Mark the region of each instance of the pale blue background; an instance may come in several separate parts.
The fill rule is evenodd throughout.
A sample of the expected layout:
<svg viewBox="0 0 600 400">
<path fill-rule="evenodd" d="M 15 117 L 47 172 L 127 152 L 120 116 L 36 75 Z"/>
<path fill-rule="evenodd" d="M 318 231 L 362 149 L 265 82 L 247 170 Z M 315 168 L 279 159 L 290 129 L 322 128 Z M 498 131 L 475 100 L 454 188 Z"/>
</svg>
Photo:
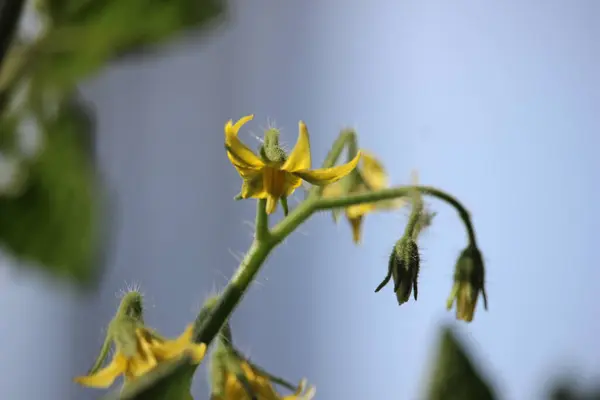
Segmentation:
<svg viewBox="0 0 600 400">
<path fill-rule="evenodd" d="M 305 119 L 310 130 L 315 163 L 321 161 L 340 128 L 350 124 L 359 130 L 361 146 L 378 154 L 388 167 L 394 183 L 407 183 L 411 168 L 419 169 L 422 183 L 438 186 L 460 197 L 471 210 L 486 262 L 490 312 L 478 308 L 474 324 L 459 327 L 504 400 L 543 399 L 549 377 L 568 372 L 588 383 L 600 376 L 599 309 L 600 271 L 595 253 L 599 224 L 598 203 L 600 104 L 600 1 L 387 1 L 331 0 L 327 2 L 258 0 L 235 5 L 230 22 L 208 37 L 190 35 L 155 57 L 118 63 L 84 86 L 86 96 L 96 104 L 99 117 L 98 152 L 120 212 L 109 272 L 100 294 L 83 298 L 32 279 L 4 275 L 0 299 L 4 321 L 0 330 L 1 386 L 8 399 L 94 399 L 97 393 L 75 387 L 69 380 L 89 367 L 102 340 L 102 329 L 114 311 L 116 291 L 137 282 L 147 294 L 147 321 L 169 335 L 178 334 L 211 291 L 222 288 L 238 264 L 232 253 L 243 253 L 250 242 L 254 202 L 231 202 L 241 183 L 223 153 L 223 123 L 253 112 L 257 119 L 247 127 L 255 134 L 274 119 L 290 147 L 296 140 L 298 119 Z M 237 343 L 265 367 L 293 380 L 306 376 L 318 386 L 318 400 L 420 399 L 435 346 L 438 325 L 454 317 L 444 311 L 455 260 L 466 241 L 456 213 L 442 203 L 432 202 L 439 215 L 422 242 L 423 262 L 419 301 L 399 308 L 389 287 L 376 296 L 373 290 L 385 274 L 388 251 L 403 229 L 404 214 L 371 216 L 366 220 L 363 246 L 354 247 L 345 221 L 334 227 L 328 215 L 317 216 L 273 254 L 233 321 Z M 208 398 L 204 369 L 200 369 L 195 387 L 198 399 Z M 254 145 L 258 144 L 246 129 L 241 138 Z"/>
</svg>

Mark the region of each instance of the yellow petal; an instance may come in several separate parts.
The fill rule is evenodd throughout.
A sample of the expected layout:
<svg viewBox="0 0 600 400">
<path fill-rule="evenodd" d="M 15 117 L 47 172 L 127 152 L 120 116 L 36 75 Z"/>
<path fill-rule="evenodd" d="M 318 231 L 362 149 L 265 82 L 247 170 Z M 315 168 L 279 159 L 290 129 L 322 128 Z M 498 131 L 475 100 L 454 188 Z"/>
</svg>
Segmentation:
<svg viewBox="0 0 600 400">
<path fill-rule="evenodd" d="M 230 161 L 234 166 L 249 169 L 260 169 L 264 164 L 260 158 L 253 153 L 245 144 L 240 141 L 237 135 L 241 126 L 252 119 L 254 115 L 250 115 L 242 118 L 233 125 L 230 119 L 225 125 L 225 144 L 227 148 L 227 154 Z"/>
<path fill-rule="evenodd" d="M 302 180 L 299 178 L 290 173 L 286 173 L 285 180 L 284 195 L 287 197 L 291 196 L 291 195 L 295 190 L 296 189 L 302 185 Z"/>
<path fill-rule="evenodd" d="M 359 151 L 353 160 L 345 164 L 330 168 L 310 170 L 295 171 L 293 174 L 302 179 L 314 185 L 324 185 L 336 182 L 344 177 L 354 170 L 361 156 L 361 152 Z"/>
<path fill-rule="evenodd" d="M 141 354 L 137 354 L 129 359 L 126 371 L 125 376 L 126 381 L 131 380 L 144 375 L 157 366 L 158 362 L 154 356 L 151 358 L 144 358 Z"/>
<path fill-rule="evenodd" d="M 227 134 L 232 135 L 237 135 L 242 126 L 253 119 L 254 115 L 250 114 L 241 118 L 234 124 L 232 124 L 232 120 L 230 120 L 226 123 L 225 128 L 226 136 Z"/>
<path fill-rule="evenodd" d="M 127 365 L 127 360 L 121 353 L 117 353 L 109 365 L 93 374 L 88 376 L 75 377 L 74 381 L 84 386 L 99 388 L 108 388 L 113 384 L 117 377 L 125 372 Z"/>
<path fill-rule="evenodd" d="M 297 391 L 292 395 L 282 397 L 282 400 L 312 400 L 316 394 L 316 390 L 314 386 L 308 386 L 306 379 L 303 379 L 298 386 Z"/>
<path fill-rule="evenodd" d="M 203 360 L 206 353 L 207 348 L 206 344 L 202 343 L 198 344 L 194 343 L 188 348 L 188 350 L 191 354 L 193 362 L 199 364 Z"/>
<path fill-rule="evenodd" d="M 355 244 L 359 244 L 361 241 L 361 233 L 363 216 L 358 216 L 360 217 L 352 218 L 348 218 L 352 228 L 353 238 L 353 240 Z"/>
<path fill-rule="evenodd" d="M 296 143 L 288 158 L 280 169 L 290 172 L 294 172 L 300 170 L 309 170 L 311 167 L 311 159 L 309 137 L 306 125 L 301 120 L 299 123 L 299 135 Z"/>
<path fill-rule="evenodd" d="M 362 175 L 371 190 L 376 190 L 381 189 L 388 186 L 388 178 L 385 169 L 380 161 L 378 160 L 370 153 L 363 152 L 362 161 Z"/>
<path fill-rule="evenodd" d="M 248 166 L 248 164 L 242 160 L 238 158 L 235 154 L 228 150 L 227 149 L 227 156 L 230 162 L 235 168 L 240 176 L 244 179 L 251 179 L 255 177 L 260 174 L 262 170 L 260 168 L 256 168 L 252 166 Z M 230 148 L 227 145 L 226 147 L 228 149 Z"/>
<path fill-rule="evenodd" d="M 268 194 L 266 208 L 266 213 L 270 215 L 271 214 L 272 214 L 276 211 L 279 199 L 279 198 L 276 197 Z"/>
<path fill-rule="evenodd" d="M 361 217 L 370 212 L 374 211 L 376 208 L 376 203 L 366 203 L 362 204 L 354 205 L 346 208 L 346 215 L 351 219 Z"/>
<path fill-rule="evenodd" d="M 260 199 L 262 198 L 266 198 L 267 194 L 264 188 L 263 179 L 263 174 L 259 174 L 249 179 L 244 179 L 240 193 L 241 199 L 256 198 Z"/>
<path fill-rule="evenodd" d="M 200 362 L 204 356 L 206 348 L 206 344 L 197 344 L 192 341 L 193 331 L 193 324 L 190 324 L 182 334 L 177 339 L 164 342 L 156 345 L 153 349 L 155 354 L 163 359 L 170 359 L 178 357 L 185 351 L 191 351 L 194 358 Z"/>
</svg>

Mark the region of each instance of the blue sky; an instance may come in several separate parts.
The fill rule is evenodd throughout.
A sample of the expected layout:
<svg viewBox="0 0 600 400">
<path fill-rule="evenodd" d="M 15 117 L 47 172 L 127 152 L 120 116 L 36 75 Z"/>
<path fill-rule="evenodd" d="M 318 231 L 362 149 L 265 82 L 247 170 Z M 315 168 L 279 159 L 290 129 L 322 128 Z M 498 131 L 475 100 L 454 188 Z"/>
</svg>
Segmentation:
<svg viewBox="0 0 600 400">
<path fill-rule="evenodd" d="M 227 202 L 239 191 L 239 180 L 222 151 L 222 126 L 227 119 L 257 114 L 249 129 L 256 134 L 272 119 L 281 128 L 284 142 L 295 143 L 298 119 L 305 120 L 311 133 L 314 164 L 321 161 L 340 128 L 350 125 L 359 130 L 361 146 L 379 155 L 396 184 L 408 183 L 411 169 L 419 169 L 421 181 L 455 194 L 471 210 L 486 267 L 490 312 L 478 308 L 474 323 L 457 326 L 504 400 L 542 399 L 547 381 L 556 374 L 570 373 L 589 383 L 600 374 L 598 303 L 594 296 L 600 291 L 600 274 L 593 251 L 597 243 L 600 164 L 595 155 L 598 145 L 600 90 L 599 3 L 595 1 L 381 1 L 367 4 L 358 0 L 287 3 L 259 0 L 253 4 L 237 2 L 228 24 L 209 37 L 187 37 L 154 58 L 115 65 L 84 86 L 84 94 L 96 104 L 100 123 L 98 148 L 103 170 L 117 196 L 119 219 L 109 271 L 100 293 L 91 299 L 26 279 L 7 279 L 0 296 L 7 323 L 0 335 L 0 350 L 14 361 L 26 345 L 44 367 L 33 386 L 18 383 L 30 364 L 15 363 L 0 376 L 0 385 L 18 398 L 84 398 L 69 380 L 88 368 L 102 339 L 101 331 L 116 306 L 115 294 L 128 283 L 138 282 L 148 295 L 149 322 L 169 335 L 178 334 L 210 292 L 223 286 L 237 264 L 230 252 L 244 252 L 252 235 L 244 222 L 253 219 L 253 202 Z M 345 220 L 335 227 L 327 214 L 314 217 L 275 251 L 232 321 L 238 344 L 264 366 L 291 379 L 306 376 L 318 386 L 318 399 L 418 399 L 424 387 L 440 324 L 453 321 L 453 314 L 445 311 L 455 260 L 465 244 L 465 234 L 454 211 L 440 202 L 430 202 L 439 215 L 421 243 L 423 261 L 418 301 L 398 307 L 390 287 L 375 295 L 373 291 L 385 274 L 389 250 L 402 232 L 406 212 L 367 217 L 362 247 L 354 247 Z M 201 394 L 208 389 L 201 373 L 194 388 Z M 252 144 L 252 135 L 246 131 L 241 137 Z"/>
</svg>

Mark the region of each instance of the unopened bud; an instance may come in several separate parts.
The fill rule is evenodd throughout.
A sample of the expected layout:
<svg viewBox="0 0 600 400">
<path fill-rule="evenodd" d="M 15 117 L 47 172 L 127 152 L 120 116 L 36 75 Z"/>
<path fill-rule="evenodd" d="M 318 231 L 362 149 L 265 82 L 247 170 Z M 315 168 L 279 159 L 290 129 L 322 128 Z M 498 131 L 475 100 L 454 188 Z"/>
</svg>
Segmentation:
<svg viewBox="0 0 600 400">
<path fill-rule="evenodd" d="M 487 297 L 484 285 L 484 278 L 485 273 L 483 261 L 481 254 L 477 247 L 473 245 L 469 245 L 460 255 L 456 264 L 454 278 L 454 282 L 452 290 L 447 302 L 447 308 L 451 309 L 456 300 L 456 318 L 468 322 L 472 321 L 479 294 L 481 292 L 484 304 L 484 309 L 487 310 Z"/>
<path fill-rule="evenodd" d="M 420 258 L 417 244 L 412 238 L 405 236 L 397 242 L 393 249 L 389 259 L 388 268 L 388 274 L 374 292 L 380 291 L 393 277 L 394 284 L 394 288 L 399 306 L 407 302 L 412 292 L 415 300 L 417 300 L 418 294 L 418 276 L 420 268 Z"/>
</svg>

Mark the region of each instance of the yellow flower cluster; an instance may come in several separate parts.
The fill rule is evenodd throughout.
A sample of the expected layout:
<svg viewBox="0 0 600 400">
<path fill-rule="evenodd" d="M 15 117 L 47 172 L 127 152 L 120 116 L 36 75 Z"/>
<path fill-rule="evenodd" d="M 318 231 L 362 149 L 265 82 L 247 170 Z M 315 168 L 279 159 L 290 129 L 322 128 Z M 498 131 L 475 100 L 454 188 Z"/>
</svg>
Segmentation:
<svg viewBox="0 0 600 400">
<path fill-rule="evenodd" d="M 140 325 L 134 328 L 134 337 L 132 341 L 125 344 L 120 340 L 115 340 L 116 350 L 113 358 L 109 365 L 89 375 L 75 378 L 75 382 L 85 386 L 99 388 L 108 388 L 113 384 L 117 377 L 123 375 L 126 381 L 131 381 L 147 373 L 163 362 L 175 359 L 188 351 L 195 363 L 200 363 L 204 357 L 206 350 L 206 344 L 197 344 L 192 341 L 193 325 L 189 326 L 180 337 L 174 340 L 166 340 L 160 337 L 146 327 Z"/>
</svg>

